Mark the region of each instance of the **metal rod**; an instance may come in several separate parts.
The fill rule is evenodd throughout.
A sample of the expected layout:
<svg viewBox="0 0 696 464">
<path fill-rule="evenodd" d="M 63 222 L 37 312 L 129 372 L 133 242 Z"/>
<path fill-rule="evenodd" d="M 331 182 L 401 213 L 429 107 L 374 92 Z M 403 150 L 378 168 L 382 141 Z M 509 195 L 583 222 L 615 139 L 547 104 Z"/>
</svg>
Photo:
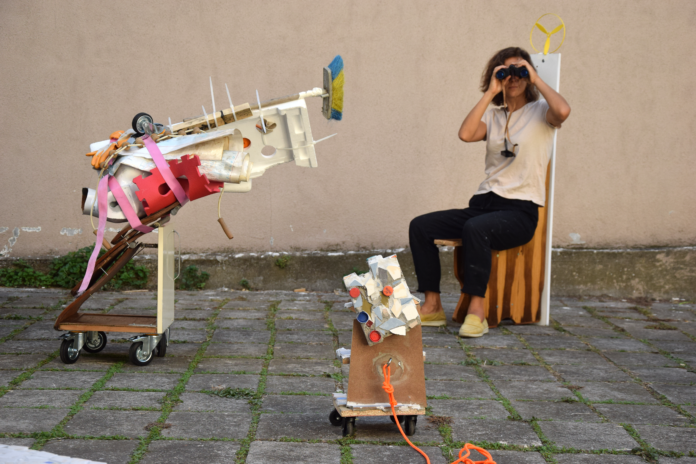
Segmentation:
<svg viewBox="0 0 696 464">
<path fill-rule="evenodd" d="M 209 123 L 209 119 L 206 111 L 203 105 L 202 104 L 202 108 L 208 127 L 209 131 L 211 128 L 211 127 Z"/>
<path fill-rule="evenodd" d="M 216 110 L 214 98 L 214 94 L 212 82 L 212 78 L 213 77 L 209 76 L 210 84 L 211 95 L 213 110 L 214 119 L 216 127 L 218 127 L 217 120 L 217 119 L 215 116 Z"/>
<path fill-rule="evenodd" d="M 234 118 L 235 122 L 237 121 L 236 114 L 233 103 L 231 99 L 228 87 L 226 83 L 225 84 L 226 90 L 229 102 Z"/>
<path fill-rule="evenodd" d="M 260 113 L 260 115 L 263 131 L 265 135 L 266 131 L 267 133 L 265 124 L 262 113 L 262 109 L 260 100 L 258 90 L 256 90 L 256 93 L 258 105 L 258 109 Z"/>
</svg>

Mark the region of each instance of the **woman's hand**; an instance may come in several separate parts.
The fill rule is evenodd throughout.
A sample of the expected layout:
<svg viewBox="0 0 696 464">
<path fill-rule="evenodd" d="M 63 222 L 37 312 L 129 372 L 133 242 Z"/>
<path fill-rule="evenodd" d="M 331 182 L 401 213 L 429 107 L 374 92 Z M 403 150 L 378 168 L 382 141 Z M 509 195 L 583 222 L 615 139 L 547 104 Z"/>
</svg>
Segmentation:
<svg viewBox="0 0 696 464">
<path fill-rule="evenodd" d="M 538 81 L 539 77 L 534 67 L 525 60 L 521 59 L 514 65 L 519 68 L 526 67 L 529 73 L 529 80 L 532 85 L 536 85 Z"/>
<path fill-rule="evenodd" d="M 493 97 L 499 93 L 503 91 L 503 86 L 506 81 L 510 79 L 510 75 L 502 81 L 496 78 L 496 73 L 501 69 L 508 68 L 504 65 L 496 67 L 493 72 L 489 86 L 488 91 L 491 95 Z"/>
</svg>

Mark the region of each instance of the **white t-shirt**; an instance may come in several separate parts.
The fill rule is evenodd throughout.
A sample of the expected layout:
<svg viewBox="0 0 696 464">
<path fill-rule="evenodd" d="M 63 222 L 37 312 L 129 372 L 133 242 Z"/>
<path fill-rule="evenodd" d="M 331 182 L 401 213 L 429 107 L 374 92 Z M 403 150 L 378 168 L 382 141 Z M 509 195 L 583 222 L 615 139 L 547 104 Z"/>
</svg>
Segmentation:
<svg viewBox="0 0 696 464">
<path fill-rule="evenodd" d="M 518 155 L 508 159 L 500 153 L 505 149 L 504 143 L 506 115 L 501 107 L 490 107 L 483 115 L 482 120 L 487 126 L 485 172 L 487 177 L 480 185 L 476 194 L 483 194 L 491 191 L 505 198 L 531 201 L 540 206 L 544 206 L 545 202 L 547 166 L 552 154 L 554 129 L 546 120 L 546 114 L 549 107 L 545 100 L 541 99 L 525 105 L 512 113 L 508 128 L 509 137 L 508 150 L 513 151 L 511 142 L 518 145 L 515 150 Z"/>
</svg>

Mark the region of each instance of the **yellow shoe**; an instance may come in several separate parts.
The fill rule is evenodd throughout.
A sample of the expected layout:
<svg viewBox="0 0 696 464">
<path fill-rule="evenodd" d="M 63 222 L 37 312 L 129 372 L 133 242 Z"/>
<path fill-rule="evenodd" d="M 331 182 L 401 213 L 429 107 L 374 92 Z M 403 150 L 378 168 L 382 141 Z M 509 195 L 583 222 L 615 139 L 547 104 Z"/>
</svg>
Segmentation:
<svg viewBox="0 0 696 464">
<path fill-rule="evenodd" d="M 463 337 L 474 338 L 480 337 L 484 334 L 488 333 L 489 331 L 487 320 L 485 319 L 481 322 L 480 318 L 473 314 L 468 314 L 466 318 L 459 331 L 459 336 Z"/>
<path fill-rule="evenodd" d="M 446 316 L 444 310 L 439 311 L 434 313 L 424 314 L 420 314 L 421 322 L 421 326 L 428 326 L 435 327 L 446 326 L 447 324 Z"/>
</svg>

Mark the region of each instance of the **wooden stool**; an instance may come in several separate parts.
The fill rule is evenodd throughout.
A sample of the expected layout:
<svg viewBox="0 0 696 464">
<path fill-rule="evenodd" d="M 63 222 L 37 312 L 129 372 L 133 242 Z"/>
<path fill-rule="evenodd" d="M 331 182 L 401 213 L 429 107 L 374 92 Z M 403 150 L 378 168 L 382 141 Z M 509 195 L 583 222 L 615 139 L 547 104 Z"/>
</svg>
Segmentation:
<svg viewBox="0 0 696 464">
<path fill-rule="evenodd" d="M 518 324 L 539 323 L 545 279 L 545 270 L 548 220 L 546 207 L 540 207 L 538 224 L 533 239 L 523 246 L 501 251 L 492 250 L 492 266 L 484 303 L 486 318 L 490 327 L 495 327 L 504 319 L 509 318 Z M 458 266 L 464 252 L 461 239 L 435 240 L 435 245 L 454 246 L 454 273 L 459 283 L 463 286 L 463 275 L 460 274 Z M 459 323 L 463 323 L 470 301 L 470 295 L 462 293 L 452 319 Z M 547 171 L 546 192 L 548 200 L 551 168 L 550 163 Z"/>
</svg>

